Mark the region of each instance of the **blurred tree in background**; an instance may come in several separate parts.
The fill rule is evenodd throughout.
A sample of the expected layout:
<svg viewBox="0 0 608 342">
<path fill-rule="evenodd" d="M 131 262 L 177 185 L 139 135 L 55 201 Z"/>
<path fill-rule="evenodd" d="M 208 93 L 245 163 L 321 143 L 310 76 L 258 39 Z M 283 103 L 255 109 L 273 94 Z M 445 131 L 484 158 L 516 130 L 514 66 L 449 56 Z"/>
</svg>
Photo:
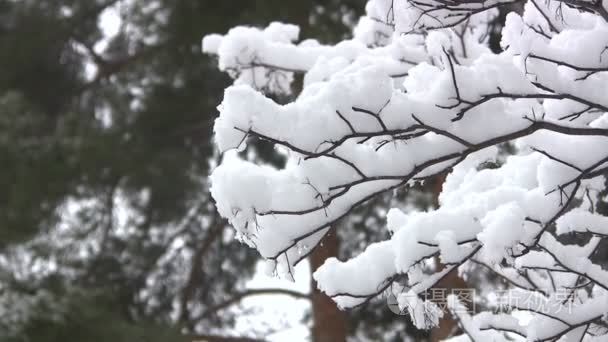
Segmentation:
<svg viewBox="0 0 608 342">
<path fill-rule="evenodd" d="M 195 335 L 220 342 L 219 336 L 243 335 L 234 329 L 236 315 L 246 313 L 224 309 L 253 293 L 243 286 L 255 271 L 257 255 L 233 242 L 231 228 L 218 217 L 208 194 L 207 173 L 218 159 L 211 146 L 213 120 L 224 89 L 229 82 L 200 51 L 200 38 L 211 32 L 223 32 L 237 24 L 264 25 L 276 19 L 301 25 L 301 37 L 316 36 L 327 42 L 337 41 L 348 33 L 353 22 L 363 11 L 365 0 L 263 1 L 158 0 L 148 1 L 110 0 L 0 0 L 0 185 L 0 341 L 191 341 Z M 365 325 L 366 320 L 382 321 L 404 330 L 404 321 L 381 305 L 349 313 L 348 333 L 361 339 L 381 337 L 383 327 L 377 324 Z M 369 222 L 351 222 L 351 234 L 370 234 Z M 259 144 L 254 157 L 277 163 L 276 156 Z M 263 339 L 264 332 L 254 331 L 247 335 Z M 301 294 L 276 291 L 300 298 Z"/>
</svg>

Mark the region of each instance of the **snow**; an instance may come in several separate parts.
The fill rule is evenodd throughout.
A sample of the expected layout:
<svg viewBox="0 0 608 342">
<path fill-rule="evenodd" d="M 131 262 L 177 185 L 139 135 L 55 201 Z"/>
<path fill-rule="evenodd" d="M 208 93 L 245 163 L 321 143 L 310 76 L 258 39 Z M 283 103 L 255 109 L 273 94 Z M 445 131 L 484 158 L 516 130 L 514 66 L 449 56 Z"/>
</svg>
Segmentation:
<svg viewBox="0 0 608 342">
<path fill-rule="evenodd" d="M 592 213 L 579 208 L 577 208 L 567 213 L 559 218 L 556 223 L 556 232 L 559 234 L 565 234 L 571 232 L 591 232 L 602 235 L 603 234 L 608 234 L 608 217 L 601 215 Z"/>
<path fill-rule="evenodd" d="M 417 293 L 411 291 L 399 295 L 398 299 L 399 309 L 406 309 L 414 325 L 419 329 L 428 329 L 438 325 L 440 319 L 443 315 L 443 311 L 434 303 L 430 301 L 424 301 L 419 298 Z"/>
<path fill-rule="evenodd" d="M 510 202 L 502 205 L 487 213 L 485 217 L 480 221 L 484 228 L 476 237 L 484 246 L 483 252 L 485 260 L 491 263 L 498 263 L 506 257 L 509 249 L 513 249 L 523 236 L 525 236 L 524 227 L 525 213 L 521 207 L 515 202 Z"/>
<path fill-rule="evenodd" d="M 335 299 L 340 307 L 349 307 L 362 303 L 365 297 L 378 292 L 379 288 L 378 285 L 397 272 L 393 261 L 395 257 L 392 248 L 385 248 L 391 241 L 385 241 L 368 246 L 364 253 L 350 260 L 346 263 L 341 262 L 334 258 L 329 259 L 313 274 L 313 278 L 319 283 L 319 289 L 332 297 L 346 292 L 341 285 L 345 283 L 356 284 L 358 292 L 348 292 L 349 296 L 339 296 Z M 366 273 L 365 279 L 360 277 L 360 273 Z M 362 299 L 352 298 L 357 296 L 362 297 Z"/>
<path fill-rule="evenodd" d="M 258 310 L 251 314 L 240 315 L 236 320 L 235 329 L 245 335 L 250 334 L 252 330 L 269 331 L 277 331 L 264 338 L 269 341 L 306 341 L 310 332 L 308 328 L 302 322 L 307 310 L 310 310 L 310 303 L 306 300 L 293 298 L 289 296 L 277 294 L 267 294 L 246 297 L 241 301 L 240 305 L 244 311 L 251 310 Z M 301 293 L 310 293 L 310 270 L 307 262 L 303 262 L 298 267 L 296 278 L 293 283 L 288 283 L 279 279 L 265 276 L 263 263 L 258 264 L 255 275 L 246 285 L 247 289 L 283 289 L 295 291 Z"/>
<path fill-rule="evenodd" d="M 602 174 L 608 166 L 608 21 L 589 1 L 585 14 L 556 0 L 526 2 L 524 14 L 509 13 L 502 33 L 502 53 L 490 52 L 487 33 L 499 7 L 512 3 L 507 0 L 469 2 L 371 0 L 354 30 L 354 38 L 334 45 L 323 45 L 311 39 L 298 42 L 299 30 L 293 25 L 273 23 L 266 28 L 236 27 L 224 35 L 211 35 L 203 38 L 203 51 L 217 56 L 220 69 L 229 73 L 236 81 L 225 93 L 214 128 L 216 145 L 227 157 L 212 173 L 212 193 L 220 213 L 237 229 L 239 239 L 258 250 L 269 261 L 267 273 L 293 279 L 294 266 L 302 260 L 336 221 L 345 217 L 358 205 L 384 192 L 406 187 L 442 172 L 448 172 L 436 209 L 421 211 L 387 207 L 388 240 L 370 244 L 364 251 L 349 260 L 330 259 L 313 274 L 320 288 L 343 308 L 356 306 L 391 289 L 396 277 L 407 279 L 400 283 L 400 306 L 409 310 L 419 328 L 431 328 L 441 316 L 432 303 L 418 298 L 450 271 L 459 268 L 462 276 L 481 265 L 502 277 L 517 294 L 551 304 L 551 315 L 572 303 L 573 316 L 563 317 L 576 327 L 548 317 L 537 308 L 519 306 L 531 316 L 525 322 L 510 314 L 481 313 L 474 315 L 456 313 L 463 305 L 452 297 L 449 308 L 472 340 L 506 340 L 498 331 L 507 331 L 509 337 L 540 339 L 590 337 L 586 329 L 578 329 L 599 319 L 607 309 L 603 298 L 608 287 L 608 273 L 590 259 L 606 229 L 607 218 L 595 211 L 598 194 L 606 186 Z M 278 169 L 239 159 L 234 152 L 244 149 L 249 137 L 269 141 L 288 157 L 287 166 Z M 285 105 L 272 100 L 275 94 L 291 94 L 295 74 L 304 75 L 304 89 Z M 581 245 L 565 243 L 562 236 L 574 232 L 590 237 Z M 568 296 L 559 303 L 556 298 L 564 292 Z M 437 268 L 436 257 L 446 266 Z"/>
</svg>

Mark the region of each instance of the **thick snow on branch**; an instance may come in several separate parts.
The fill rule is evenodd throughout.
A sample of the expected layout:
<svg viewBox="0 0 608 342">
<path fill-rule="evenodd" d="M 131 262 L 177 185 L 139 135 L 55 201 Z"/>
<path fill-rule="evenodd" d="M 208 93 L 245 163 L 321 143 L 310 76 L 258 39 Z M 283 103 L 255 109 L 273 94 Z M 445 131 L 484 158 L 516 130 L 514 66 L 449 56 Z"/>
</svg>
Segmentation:
<svg viewBox="0 0 608 342">
<path fill-rule="evenodd" d="M 442 313 L 433 303 L 418 298 L 451 271 L 482 270 L 496 274 L 518 291 L 553 305 L 548 312 L 507 302 L 510 308 L 529 312 L 533 318 L 525 324 L 510 314 L 482 313 L 474 316 L 455 313 L 462 305 L 452 297 L 449 307 L 471 340 L 485 341 L 490 331 L 544 342 L 564 336 L 576 340 L 599 334 L 607 305 L 608 273 L 592 257 L 608 231 L 608 219 L 594 208 L 608 172 L 608 4 L 602 0 L 526 1 L 523 14 L 509 13 L 502 31 L 502 52 L 494 55 L 486 45 L 500 8 L 512 5 L 518 1 L 371 0 L 354 31 L 354 38 L 334 45 L 323 45 L 311 40 L 298 41 L 298 27 L 275 22 L 266 28 L 236 27 L 223 36 L 213 34 L 203 39 L 203 50 L 218 57 L 220 69 L 235 77 L 235 85 L 227 88 L 214 129 L 217 146 L 223 152 L 242 149 L 251 138 L 269 141 L 290 157 L 284 169 L 258 165 L 228 153 L 212 175 L 212 192 L 220 214 L 230 220 L 242 241 L 257 249 L 283 275 L 291 278 L 294 265 L 307 256 L 333 224 L 361 204 L 382 193 L 447 173 L 437 210 L 405 213 L 392 207 L 387 218 L 391 239 L 370 245 L 359 255 L 345 262 L 330 258 L 314 275 L 320 289 L 345 308 L 359 305 L 393 288 L 399 278 L 399 291 L 409 295 L 399 301 L 424 329 L 437 324 Z M 304 74 L 304 88 L 291 103 L 279 105 L 264 93 L 290 93 L 295 73 Z M 575 244 L 566 242 L 573 233 L 586 236 Z M 567 303 L 572 316 L 558 314 Z M 442 267 L 431 262 L 438 257 Z"/>
</svg>

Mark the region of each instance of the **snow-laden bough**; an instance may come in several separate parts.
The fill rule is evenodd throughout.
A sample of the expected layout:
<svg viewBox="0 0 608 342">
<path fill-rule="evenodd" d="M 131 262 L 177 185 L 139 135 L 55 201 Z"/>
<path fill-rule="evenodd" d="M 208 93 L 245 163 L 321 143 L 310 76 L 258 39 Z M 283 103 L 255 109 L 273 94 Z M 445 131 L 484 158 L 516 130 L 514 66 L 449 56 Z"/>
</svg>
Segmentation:
<svg viewBox="0 0 608 342">
<path fill-rule="evenodd" d="M 292 25 L 273 23 L 265 29 L 238 26 L 224 35 L 211 35 L 203 38 L 203 51 L 218 56 L 219 67 L 235 78 L 235 84 L 227 89 L 214 128 L 216 144 L 221 151 L 241 150 L 251 137 L 268 141 L 289 155 L 286 166 L 280 169 L 258 165 L 228 154 L 212 174 L 212 193 L 221 215 L 229 220 L 238 232 L 238 238 L 256 249 L 284 276 L 291 277 L 294 265 L 307 256 L 333 224 L 365 202 L 385 192 L 447 173 L 437 209 L 425 212 L 405 212 L 392 207 L 387 218 L 391 239 L 369 245 L 363 253 L 345 262 L 330 258 L 314 275 L 320 289 L 344 308 L 360 305 L 388 290 L 400 292 L 399 303 L 417 318 L 419 327 L 431 328 L 442 314 L 436 305 L 416 299 L 454 269 L 465 272 L 482 269 L 506 280 L 510 287 L 507 306 L 516 312 L 528 312 L 529 320 L 519 320 L 520 315 L 487 311 L 476 315 L 464 314 L 458 298 L 450 297 L 448 307 L 470 340 L 485 341 L 518 338 L 537 341 L 599 339 L 608 332 L 604 318 L 608 308 L 608 273 L 593 257 L 608 233 L 608 219 L 595 209 L 600 195 L 606 188 L 605 176 L 608 171 L 608 2 L 604 0 L 526 0 L 522 14 L 509 13 L 502 29 L 501 53 L 491 52 L 488 43 L 491 30 L 495 30 L 498 11 L 525 2 L 516 0 L 447 1 L 441 0 L 369 0 L 365 15 L 353 30 L 354 37 L 334 45 L 323 45 L 313 40 L 298 41 L 299 29 Z M 291 103 L 279 105 L 263 93 L 290 94 L 295 74 L 303 74 L 303 90 Z M 542 304 L 542 310 L 517 300 L 527 296 Z M 582 236 L 574 244 L 564 238 L 573 234 Z M 430 267 L 436 257 L 444 267 Z M 484 167 L 490 161 L 499 167 Z"/>
</svg>

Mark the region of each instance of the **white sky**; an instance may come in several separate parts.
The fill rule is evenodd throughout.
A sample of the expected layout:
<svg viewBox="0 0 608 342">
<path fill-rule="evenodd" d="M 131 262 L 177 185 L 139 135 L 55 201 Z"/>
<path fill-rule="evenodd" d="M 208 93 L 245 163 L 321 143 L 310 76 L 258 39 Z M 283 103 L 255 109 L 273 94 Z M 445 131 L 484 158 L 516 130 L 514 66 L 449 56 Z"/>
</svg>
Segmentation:
<svg viewBox="0 0 608 342">
<path fill-rule="evenodd" d="M 252 327 L 261 327 L 270 324 L 280 327 L 279 323 L 287 324 L 289 328 L 267 337 L 268 341 L 275 341 L 279 342 L 290 341 L 306 341 L 309 334 L 309 328 L 301 322 L 305 313 L 310 307 L 310 302 L 303 299 L 297 299 L 284 295 L 261 295 L 247 298 L 242 301 L 243 307 L 255 307 L 262 308 L 263 314 L 253 317 L 244 318 L 237 321 L 237 330 L 247 332 Z M 304 293 L 310 293 L 310 269 L 307 259 L 298 265 L 295 270 L 295 282 L 270 277 L 265 274 L 264 270 L 265 266 L 263 260 L 258 263 L 255 276 L 247 284 L 247 288 L 279 288 L 288 289 Z"/>
</svg>

